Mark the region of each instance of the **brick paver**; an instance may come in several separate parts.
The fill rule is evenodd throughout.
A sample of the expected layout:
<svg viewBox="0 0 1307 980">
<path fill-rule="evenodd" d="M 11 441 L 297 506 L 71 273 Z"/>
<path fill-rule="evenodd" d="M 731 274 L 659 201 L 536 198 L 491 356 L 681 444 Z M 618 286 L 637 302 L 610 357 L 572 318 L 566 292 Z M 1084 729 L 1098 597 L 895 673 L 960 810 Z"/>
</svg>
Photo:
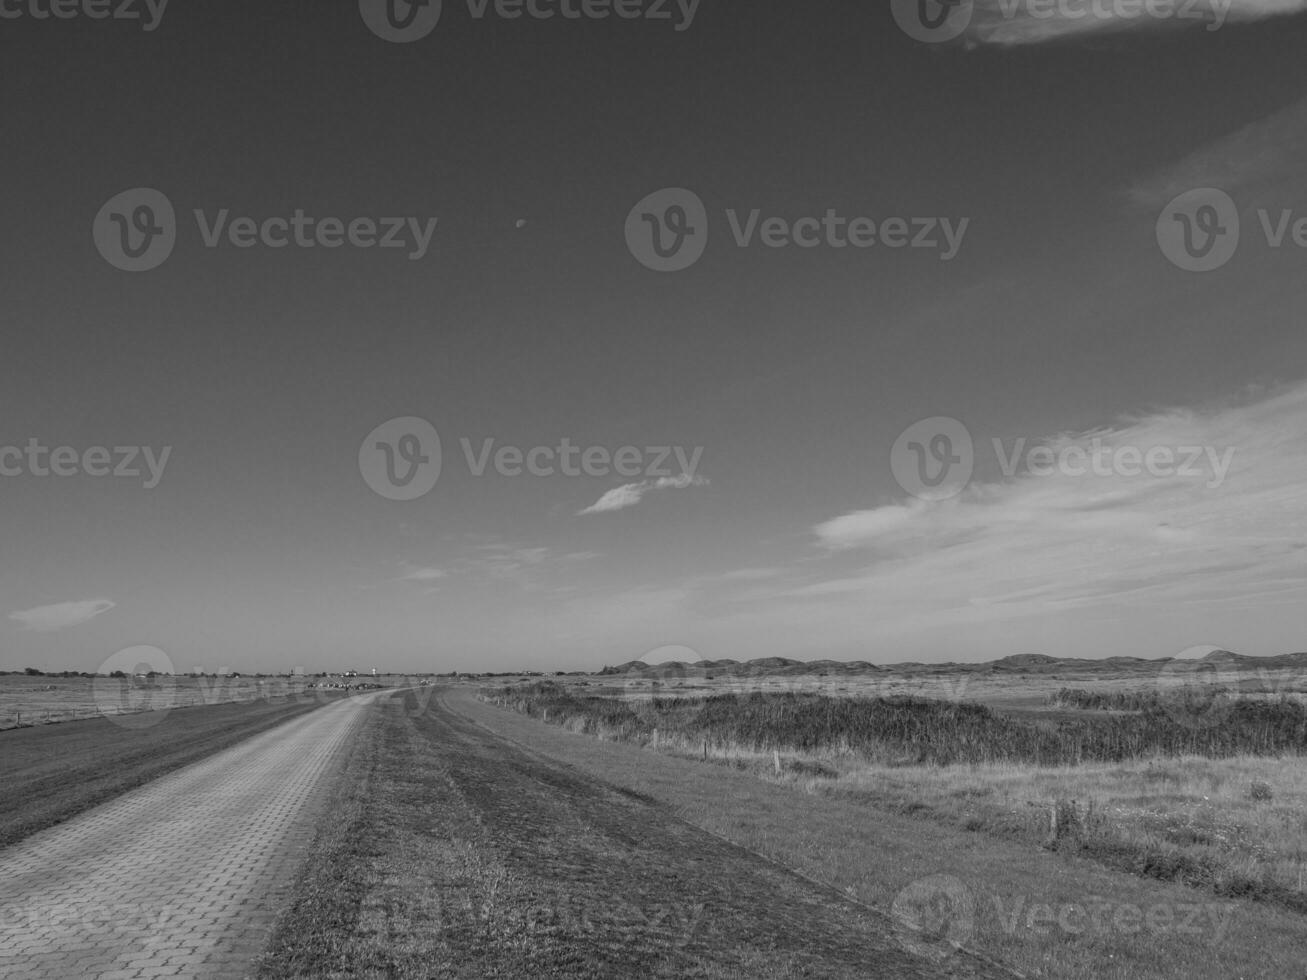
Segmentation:
<svg viewBox="0 0 1307 980">
<path fill-rule="evenodd" d="M 329 705 L 126 794 L 0 852 L 0 976 L 10 980 L 64 980 L 165 977 L 240 978 L 263 947 L 296 868 L 312 838 L 315 812 L 331 773 L 375 693 Z"/>
</svg>

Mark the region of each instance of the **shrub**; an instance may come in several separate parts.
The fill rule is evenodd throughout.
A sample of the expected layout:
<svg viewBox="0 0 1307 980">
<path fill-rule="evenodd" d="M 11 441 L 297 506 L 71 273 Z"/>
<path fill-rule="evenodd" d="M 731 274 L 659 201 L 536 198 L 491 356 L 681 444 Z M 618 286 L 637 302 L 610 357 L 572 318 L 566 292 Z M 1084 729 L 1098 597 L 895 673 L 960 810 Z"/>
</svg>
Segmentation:
<svg viewBox="0 0 1307 980">
<path fill-rule="evenodd" d="M 1196 755 L 1217 758 L 1242 754 L 1273 755 L 1307 749 L 1307 705 L 1288 699 L 1273 702 L 1231 698 L 1222 725 L 1191 727 L 1178 723 L 1163 705 L 1154 704 L 1134 714 L 1054 719 L 1013 717 L 980 705 L 901 696 L 882 698 L 852 698 L 793 692 L 713 695 L 705 698 L 663 697 L 634 701 L 578 694 L 551 681 L 485 692 L 489 700 L 557 724 L 583 718 L 584 731 L 645 742 L 656 728 L 663 735 L 679 735 L 693 743 L 732 744 L 755 751 L 853 751 L 891 765 L 895 760 L 934 765 L 1009 762 L 1043 765 L 1070 765 L 1094 761 L 1112 762 L 1151 756 Z"/>
</svg>

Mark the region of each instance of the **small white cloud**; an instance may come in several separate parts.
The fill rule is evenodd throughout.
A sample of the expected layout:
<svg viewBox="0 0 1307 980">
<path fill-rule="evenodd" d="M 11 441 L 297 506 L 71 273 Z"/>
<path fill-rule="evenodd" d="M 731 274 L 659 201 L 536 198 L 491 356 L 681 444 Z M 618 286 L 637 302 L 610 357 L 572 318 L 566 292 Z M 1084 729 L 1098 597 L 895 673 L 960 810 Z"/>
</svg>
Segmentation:
<svg viewBox="0 0 1307 980">
<path fill-rule="evenodd" d="M 11 613 L 9 618 L 21 624 L 24 629 L 42 632 L 54 631 L 84 623 L 115 607 L 116 603 L 107 599 L 88 600 L 64 602 Z"/>
<path fill-rule="evenodd" d="M 429 567 L 412 566 L 408 572 L 399 578 L 400 581 L 422 582 L 429 582 L 438 580 L 446 577 L 447 573 L 441 569 Z"/>
<path fill-rule="evenodd" d="M 578 516 L 600 513 L 612 512 L 635 506 L 651 491 L 665 489 L 683 489 L 693 486 L 707 486 L 710 482 L 704 477 L 682 474 L 676 477 L 665 477 L 654 480 L 647 480 L 618 487 L 605 493 L 596 503 L 578 512 Z"/>
<path fill-rule="evenodd" d="M 922 515 L 927 506 L 924 501 L 918 500 L 905 505 L 896 504 L 870 510 L 856 511 L 825 522 L 815 527 L 815 533 L 823 543 L 834 548 L 848 547 L 866 543 L 884 534 L 905 528 Z"/>
<path fill-rule="evenodd" d="M 749 567 L 737 569 L 723 573 L 718 578 L 722 581 L 757 581 L 769 579 L 780 576 L 784 570 L 778 567 Z"/>
</svg>

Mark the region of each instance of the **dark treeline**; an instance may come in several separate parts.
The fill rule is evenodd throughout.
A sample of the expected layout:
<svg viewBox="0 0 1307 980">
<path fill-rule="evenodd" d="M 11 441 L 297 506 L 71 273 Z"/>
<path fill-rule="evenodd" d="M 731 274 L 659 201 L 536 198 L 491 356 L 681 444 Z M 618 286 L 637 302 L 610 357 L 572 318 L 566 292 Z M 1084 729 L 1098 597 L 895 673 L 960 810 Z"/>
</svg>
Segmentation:
<svg viewBox="0 0 1307 980">
<path fill-rule="evenodd" d="M 632 702 L 574 694 L 561 685 L 546 682 L 524 687 L 506 687 L 487 692 L 493 702 L 552 722 L 579 724 L 586 732 L 645 742 L 654 734 L 758 750 L 818 751 L 848 749 L 875 761 L 903 764 L 948 764 L 995 762 L 1060 765 L 1155 756 L 1195 755 L 1221 757 L 1243 754 L 1269 755 L 1302 753 L 1307 747 L 1307 707 L 1294 700 L 1207 699 L 1162 698 L 1134 714 L 1095 716 L 1071 719 L 1023 718 L 997 713 L 982 705 L 903 697 L 877 698 L 833 698 L 822 694 L 780 693 L 721 694 L 704 699 L 663 698 Z"/>
</svg>

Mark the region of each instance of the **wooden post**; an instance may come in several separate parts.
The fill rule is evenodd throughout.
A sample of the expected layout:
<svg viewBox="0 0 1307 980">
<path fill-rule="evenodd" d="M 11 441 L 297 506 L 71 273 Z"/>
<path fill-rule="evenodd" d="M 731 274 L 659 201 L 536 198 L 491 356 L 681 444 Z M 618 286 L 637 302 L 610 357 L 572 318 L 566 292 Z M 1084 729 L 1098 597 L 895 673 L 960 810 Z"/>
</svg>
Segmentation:
<svg viewBox="0 0 1307 980">
<path fill-rule="evenodd" d="M 708 744 L 707 739 L 704 739 L 703 744 L 703 759 L 706 761 L 708 758 Z"/>
<path fill-rule="evenodd" d="M 778 776 L 782 771 L 781 762 L 779 756 L 778 750 L 774 749 L 773 752 L 773 757 L 775 772 Z"/>
</svg>

